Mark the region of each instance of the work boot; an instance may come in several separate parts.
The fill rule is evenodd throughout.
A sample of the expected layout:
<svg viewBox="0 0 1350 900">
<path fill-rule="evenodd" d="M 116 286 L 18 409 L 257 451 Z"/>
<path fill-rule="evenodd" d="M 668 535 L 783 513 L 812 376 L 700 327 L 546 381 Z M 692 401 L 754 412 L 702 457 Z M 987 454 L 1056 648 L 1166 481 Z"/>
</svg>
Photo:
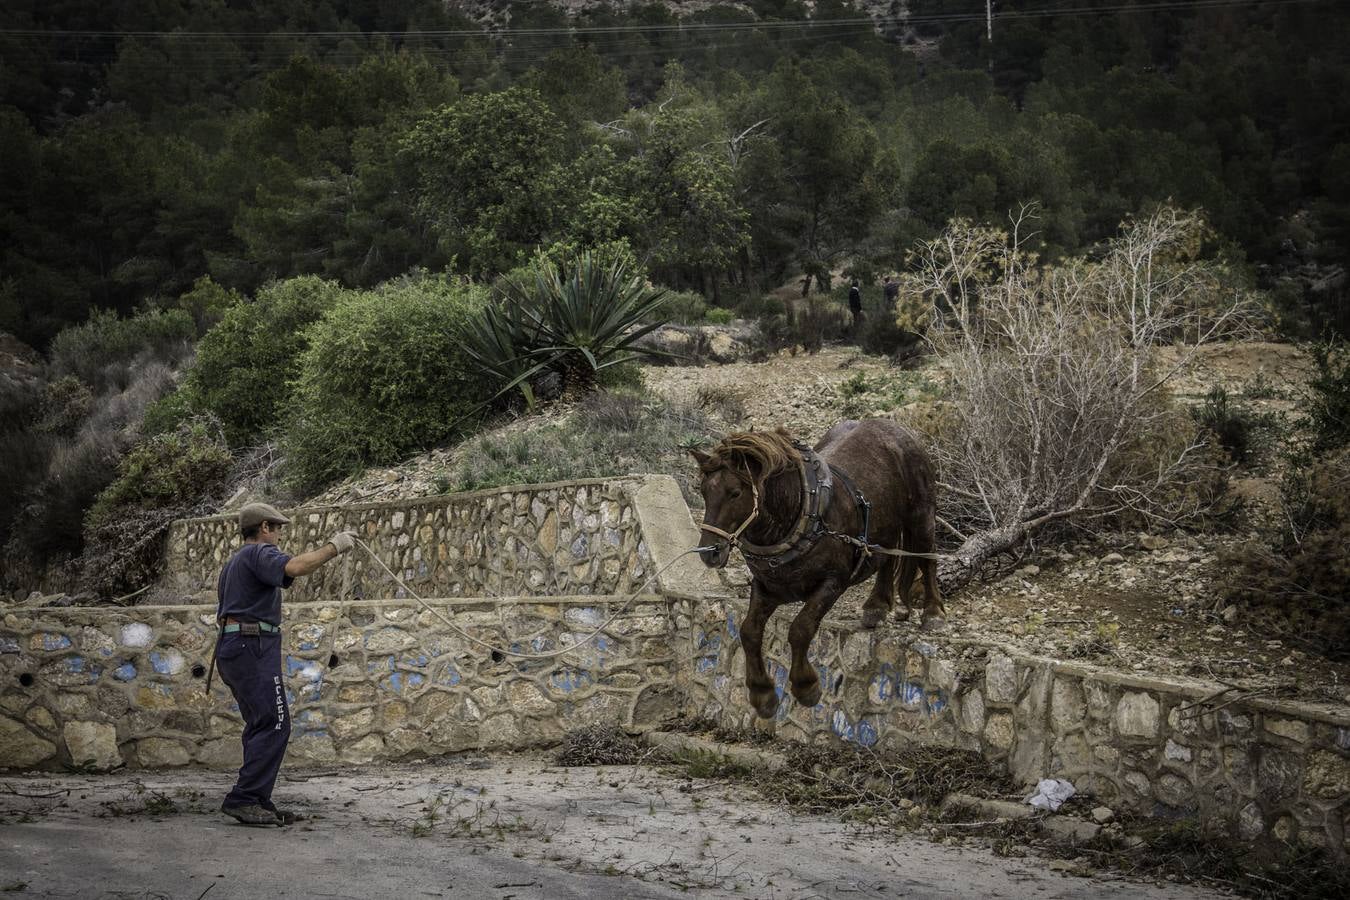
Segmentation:
<svg viewBox="0 0 1350 900">
<path fill-rule="evenodd" d="M 222 805 L 221 811 L 245 825 L 254 826 L 275 826 L 281 823 L 276 814 L 256 804 L 250 804 L 239 806 L 230 806 Z"/>
<path fill-rule="evenodd" d="M 305 817 L 290 810 L 278 809 L 270 800 L 260 804 L 265 809 L 274 815 L 278 824 L 284 826 L 293 824 L 297 821 L 302 821 Z"/>
</svg>

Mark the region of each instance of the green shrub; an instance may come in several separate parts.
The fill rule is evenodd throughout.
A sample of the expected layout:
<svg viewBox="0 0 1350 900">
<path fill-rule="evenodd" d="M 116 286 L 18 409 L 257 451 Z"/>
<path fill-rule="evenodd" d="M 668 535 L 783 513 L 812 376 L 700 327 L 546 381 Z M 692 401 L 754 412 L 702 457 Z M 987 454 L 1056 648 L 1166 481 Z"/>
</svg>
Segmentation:
<svg viewBox="0 0 1350 900">
<path fill-rule="evenodd" d="M 1310 383 L 1307 415 L 1313 434 L 1313 450 L 1319 451 L 1337 448 L 1350 442 L 1350 347 L 1341 342 L 1316 344 L 1312 350 L 1316 373 Z"/>
<path fill-rule="evenodd" d="M 686 325 L 702 324 L 710 308 L 702 294 L 695 292 L 668 292 L 665 301 L 659 308 L 654 309 L 651 315 L 651 320 Z"/>
<path fill-rule="evenodd" d="M 732 310 L 724 308 L 709 308 L 705 314 L 704 320 L 707 324 L 718 325 L 726 325 L 731 323 L 736 315 Z"/>
<path fill-rule="evenodd" d="M 98 392 L 111 388 L 123 388 L 134 379 L 136 370 L 146 359 L 173 364 L 185 357 L 189 351 L 195 330 L 191 317 L 183 310 L 160 310 L 144 311 L 125 319 L 108 310 L 96 310 L 85 323 L 62 330 L 53 341 L 50 352 L 53 377 L 75 376 Z"/>
<path fill-rule="evenodd" d="M 414 451 L 443 442 L 466 427 L 466 419 L 489 394 L 482 369 L 463 348 L 470 321 L 481 313 L 485 301 L 481 291 L 440 278 L 425 277 L 389 283 L 374 291 L 348 295 L 313 328 L 294 389 L 294 419 L 285 439 L 290 479 L 304 489 L 317 487 L 367 466 L 392 463 Z"/>
<path fill-rule="evenodd" d="M 190 419 L 199 414 L 190 391 L 180 386 L 148 406 L 141 427 L 142 433 L 146 438 L 173 432 Z"/>
<path fill-rule="evenodd" d="M 790 305 L 787 320 L 794 345 L 799 346 L 809 354 L 819 352 L 825 342 L 841 340 L 847 333 L 851 324 L 851 316 L 845 307 L 826 299 L 812 297 L 799 303 Z"/>
<path fill-rule="evenodd" d="M 176 431 L 146 439 L 128 451 L 117 467 L 117 476 L 99 495 L 85 518 L 85 543 L 83 563 L 86 587 L 105 597 L 130 592 L 158 578 L 168 526 L 176 519 L 199 513 L 204 499 L 222 500 L 232 466 L 232 458 L 218 421 L 199 417 L 183 424 Z"/>
<path fill-rule="evenodd" d="M 172 433 L 155 436 L 139 443 L 126 454 L 118 465 L 115 479 L 100 494 L 86 516 L 86 525 L 93 529 L 105 524 L 129 509 L 139 507 L 158 507 L 192 505 L 205 487 L 220 481 L 229 471 L 231 457 L 218 423 L 201 417 L 185 424 Z"/>
<path fill-rule="evenodd" d="M 1241 403 L 1231 398 L 1224 388 L 1216 386 L 1209 391 L 1203 404 L 1193 412 L 1196 421 L 1213 435 L 1234 462 L 1244 465 L 1252 464 L 1273 442 L 1272 417 L 1257 414 Z"/>
<path fill-rule="evenodd" d="M 1227 576 L 1222 588 L 1231 601 L 1245 605 L 1255 624 L 1296 644 L 1335 659 L 1350 659 L 1350 549 L 1350 448 L 1343 448 L 1291 471 L 1282 486 L 1282 498 L 1290 530 L 1275 541 L 1252 540 L 1226 555 L 1220 568 Z"/>
<path fill-rule="evenodd" d="M 221 320 L 229 309 L 244 302 L 244 297 L 235 290 L 226 288 L 214 282 L 209 275 L 203 275 L 194 282 L 192 288 L 180 295 L 174 306 L 191 316 L 198 336 L 202 336 Z"/>
<path fill-rule="evenodd" d="M 733 308 L 738 318 L 757 319 L 770 316 L 785 315 L 787 311 L 787 307 L 784 301 L 779 298 L 767 294 L 749 297 L 742 301 Z"/>
<path fill-rule="evenodd" d="M 908 356 L 920 339 L 919 335 L 900 326 L 893 315 L 883 311 L 864 315 L 853 337 L 860 348 L 868 353 L 890 357 Z"/>
<path fill-rule="evenodd" d="M 310 327 L 349 293 L 336 284 L 310 275 L 271 284 L 260 292 L 254 302 L 229 307 L 221 319 L 199 342 L 195 361 L 185 385 L 191 407 L 214 415 L 221 420 L 226 437 L 232 446 L 243 446 L 277 429 L 287 417 L 291 403 L 290 384 L 298 376 L 300 355 L 308 348 Z"/>
<path fill-rule="evenodd" d="M 44 390 L 39 419 L 35 426 L 36 430 L 50 434 L 72 436 L 88 416 L 93 406 L 94 398 L 88 386 L 74 375 L 66 375 L 48 384 Z"/>
</svg>

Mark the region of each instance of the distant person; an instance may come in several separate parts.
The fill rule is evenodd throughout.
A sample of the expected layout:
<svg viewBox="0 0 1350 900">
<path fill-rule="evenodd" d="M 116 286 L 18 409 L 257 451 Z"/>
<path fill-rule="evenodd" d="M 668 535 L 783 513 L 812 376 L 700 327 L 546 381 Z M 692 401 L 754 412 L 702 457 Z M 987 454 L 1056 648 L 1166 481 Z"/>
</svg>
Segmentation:
<svg viewBox="0 0 1350 900">
<path fill-rule="evenodd" d="M 862 315 L 862 298 L 858 280 L 855 276 L 852 280 L 849 295 L 849 308 L 852 315 L 852 327 L 855 332 L 860 323 Z"/>
<path fill-rule="evenodd" d="M 274 807 L 271 796 L 292 728 L 281 667 L 281 588 L 289 588 L 296 577 L 306 576 L 354 546 L 354 534 L 341 531 L 320 548 L 292 557 L 276 547 L 283 528 L 290 520 L 269 504 L 253 503 L 240 509 L 238 522 L 244 545 L 226 563 L 219 577 L 217 620 L 220 630 L 213 660 L 234 697 L 244 719 L 243 760 L 236 783 L 225 798 L 220 810 L 246 825 L 285 825 L 295 821 L 295 814 Z"/>
<path fill-rule="evenodd" d="M 893 309 L 898 297 L 899 285 L 888 275 L 884 277 L 883 290 L 883 294 L 886 305 L 888 309 Z"/>
</svg>

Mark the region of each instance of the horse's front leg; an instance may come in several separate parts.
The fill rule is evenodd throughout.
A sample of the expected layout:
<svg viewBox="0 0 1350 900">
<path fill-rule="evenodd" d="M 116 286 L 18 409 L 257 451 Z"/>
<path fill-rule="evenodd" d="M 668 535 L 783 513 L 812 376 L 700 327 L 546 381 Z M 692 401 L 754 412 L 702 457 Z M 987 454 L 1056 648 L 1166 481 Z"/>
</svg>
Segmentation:
<svg viewBox="0 0 1350 900">
<path fill-rule="evenodd" d="M 749 610 L 740 628 L 740 640 L 745 653 L 746 683 L 751 704 L 761 718 L 772 718 L 777 711 L 778 697 L 772 680 L 767 673 L 762 654 L 762 638 L 767 621 L 778 605 L 776 601 L 769 596 L 757 578 L 752 580 Z"/>
<path fill-rule="evenodd" d="M 807 599 L 790 626 L 789 641 L 791 648 L 790 689 L 794 698 L 803 706 L 813 707 L 820 701 L 821 689 L 817 672 L 808 659 L 809 648 L 824 617 L 833 606 L 845 587 L 845 583 L 828 576 Z"/>
</svg>

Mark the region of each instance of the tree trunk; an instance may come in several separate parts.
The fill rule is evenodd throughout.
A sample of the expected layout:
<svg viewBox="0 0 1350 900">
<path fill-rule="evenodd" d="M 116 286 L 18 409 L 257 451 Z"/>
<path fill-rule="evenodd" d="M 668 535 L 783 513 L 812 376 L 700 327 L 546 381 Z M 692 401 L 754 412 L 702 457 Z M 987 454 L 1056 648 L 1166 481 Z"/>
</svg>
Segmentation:
<svg viewBox="0 0 1350 900">
<path fill-rule="evenodd" d="M 974 576 L 983 563 L 999 553 L 1013 549 L 1027 537 L 1028 531 L 1026 525 L 1015 525 L 996 530 L 978 533 L 969 538 L 953 553 L 938 562 L 938 578 L 943 595 L 954 593 L 966 585 Z"/>
</svg>

